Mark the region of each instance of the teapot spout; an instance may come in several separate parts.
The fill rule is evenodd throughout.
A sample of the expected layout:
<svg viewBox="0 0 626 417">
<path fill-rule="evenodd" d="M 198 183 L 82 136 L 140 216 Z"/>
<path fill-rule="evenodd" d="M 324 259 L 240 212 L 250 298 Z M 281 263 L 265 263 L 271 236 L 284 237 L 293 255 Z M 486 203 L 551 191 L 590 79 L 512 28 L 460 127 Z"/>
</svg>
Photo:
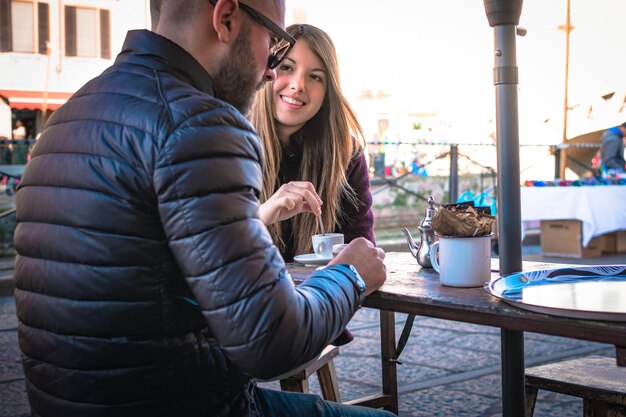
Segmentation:
<svg viewBox="0 0 626 417">
<path fill-rule="evenodd" d="M 402 230 L 406 238 L 410 253 L 414 256 L 413 257 L 417 258 L 418 253 L 419 249 L 419 245 L 416 244 L 412 236 L 407 228 L 403 228 Z"/>
</svg>

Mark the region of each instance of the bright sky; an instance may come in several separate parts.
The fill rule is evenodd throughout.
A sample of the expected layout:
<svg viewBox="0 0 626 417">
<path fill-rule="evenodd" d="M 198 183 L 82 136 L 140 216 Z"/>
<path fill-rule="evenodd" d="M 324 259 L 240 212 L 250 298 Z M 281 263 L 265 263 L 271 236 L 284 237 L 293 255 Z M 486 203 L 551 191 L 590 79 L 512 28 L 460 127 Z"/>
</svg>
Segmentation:
<svg viewBox="0 0 626 417">
<path fill-rule="evenodd" d="M 306 10 L 307 22 L 323 28 L 333 39 L 338 50 L 343 88 L 351 103 L 358 109 L 360 105 L 356 99 L 363 90 L 383 90 L 393 94 L 377 112 L 438 112 L 452 124 L 462 125 L 465 130 L 493 118 L 495 105 L 492 71 L 493 65 L 493 30 L 488 24 L 482 0 L 286 0 L 288 9 L 287 24 L 291 23 L 289 12 L 294 9 Z M 561 141 L 565 64 L 565 33 L 556 27 L 565 24 L 567 0 L 524 0 L 520 24 L 529 31 L 525 37 L 517 37 L 517 58 L 519 69 L 520 139 L 521 143 L 557 143 Z M 618 90 L 623 94 L 626 90 L 626 0 L 571 0 L 571 24 L 575 27 L 570 36 L 569 105 L 599 101 L 601 95 Z M 578 121 L 582 106 L 569 113 L 570 131 L 585 129 Z"/>
</svg>

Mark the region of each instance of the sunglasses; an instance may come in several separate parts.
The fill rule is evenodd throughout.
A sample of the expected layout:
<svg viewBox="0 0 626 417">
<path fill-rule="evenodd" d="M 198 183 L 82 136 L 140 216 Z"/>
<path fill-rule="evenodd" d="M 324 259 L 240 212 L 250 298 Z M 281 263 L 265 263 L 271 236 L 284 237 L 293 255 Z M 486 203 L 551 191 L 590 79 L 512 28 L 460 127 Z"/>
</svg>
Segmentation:
<svg viewBox="0 0 626 417">
<path fill-rule="evenodd" d="M 267 65 L 269 69 L 273 69 L 277 67 L 295 44 L 296 40 L 267 17 L 253 8 L 243 3 L 239 2 L 239 7 L 247 13 L 250 17 L 273 33 L 279 40 L 273 40 L 274 48 L 268 59 Z M 218 0 L 209 0 L 214 7 Z"/>
</svg>

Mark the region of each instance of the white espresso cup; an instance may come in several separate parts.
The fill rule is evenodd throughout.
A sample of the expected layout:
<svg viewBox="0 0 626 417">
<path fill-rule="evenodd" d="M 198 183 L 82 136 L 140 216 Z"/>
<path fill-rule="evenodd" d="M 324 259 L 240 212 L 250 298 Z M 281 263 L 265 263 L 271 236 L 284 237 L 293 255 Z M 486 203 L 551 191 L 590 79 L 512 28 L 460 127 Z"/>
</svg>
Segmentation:
<svg viewBox="0 0 626 417">
<path fill-rule="evenodd" d="M 332 248 L 332 254 L 333 258 L 339 254 L 344 248 L 348 246 L 348 244 L 342 243 L 340 244 L 334 244 Z"/>
<path fill-rule="evenodd" d="M 344 235 L 340 233 L 327 233 L 323 234 L 312 235 L 312 241 L 313 249 L 318 258 L 330 259 L 333 255 L 332 251 L 333 245 L 340 244 L 344 244 Z"/>
<path fill-rule="evenodd" d="M 430 257 L 433 268 L 439 273 L 439 278 L 442 285 L 457 287 L 476 287 L 481 286 L 490 279 L 491 265 L 491 235 L 472 237 L 439 236 L 439 240 L 431 245 Z"/>
</svg>

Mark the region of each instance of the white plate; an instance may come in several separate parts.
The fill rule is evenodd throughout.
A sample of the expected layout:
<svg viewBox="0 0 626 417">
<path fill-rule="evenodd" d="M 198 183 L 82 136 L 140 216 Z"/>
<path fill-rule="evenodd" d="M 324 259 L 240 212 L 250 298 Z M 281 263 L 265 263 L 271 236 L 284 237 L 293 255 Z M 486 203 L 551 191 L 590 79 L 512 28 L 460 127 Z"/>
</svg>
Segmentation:
<svg viewBox="0 0 626 417">
<path fill-rule="evenodd" d="M 318 257 L 314 252 L 309 254 L 305 254 L 293 256 L 295 261 L 307 265 L 325 265 L 333 258 L 322 258 Z"/>
<path fill-rule="evenodd" d="M 607 265 L 599 266 L 572 267 L 529 271 L 503 276 L 484 284 L 486 291 L 506 302 L 521 308 L 536 312 L 566 317 L 616 321 L 626 321 L 626 265 Z"/>
</svg>

